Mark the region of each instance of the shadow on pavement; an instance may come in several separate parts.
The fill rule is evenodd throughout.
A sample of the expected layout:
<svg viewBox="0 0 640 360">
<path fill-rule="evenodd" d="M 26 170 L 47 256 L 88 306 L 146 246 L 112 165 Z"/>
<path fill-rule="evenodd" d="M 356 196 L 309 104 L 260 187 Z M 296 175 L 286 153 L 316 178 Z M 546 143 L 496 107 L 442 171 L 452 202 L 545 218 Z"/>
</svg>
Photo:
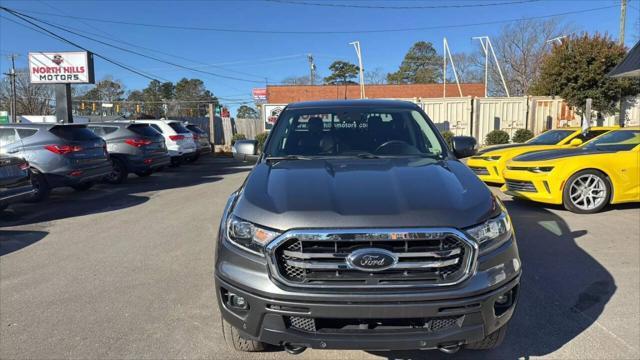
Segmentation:
<svg viewBox="0 0 640 360">
<path fill-rule="evenodd" d="M 48 232 L 42 231 L 36 231 L 0 230 L 0 256 L 8 254 L 28 246 L 41 240 L 48 235 Z"/>
<path fill-rule="evenodd" d="M 0 227 L 24 225 L 92 214 L 123 209 L 139 205 L 148 201 L 152 195 L 145 193 L 163 190 L 187 187 L 218 181 L 222 179 L 223 175 L 248 171 L 248 166 L 228 158 L 203 157 L 197 162 L 183 165 L 176 168 L 168 168 L 163 171 L 144 178 L 130 175 L 127 182 L 119 185 L 97 184 L 89 190 L 82 192 L 75 191 L 70 188 L 55 189 L 51 194 L 50 198 L 43 202 L 32 204 L 27 203 L 12 205 L 8 210 L 0 211 Z"/>
<path fill-rule="evenodd" d="M 523 265 L 523 276 L 521 282 L 521 292 L 518 307 L 509 325 L 509 330 L 503 344 L 495 350 L 482 352 L 478 351 L 463 350 L 451 356 L 437 351 L 407 351 L 373 352 L 373 354 L 391 359 L 462 359 L 466 358 L 483 359 L 513 359 L 547 355 L 559 349 L 588 328 L 595 322 L 616 290 L 616 285 L 612 276 L 602 265 L 582 249 L 576 242 L 588 232 L 580 229 L 570 229 L 562 218 L 538 204 L 519 201 L 506 201 L 516 232 L 520 254 Z"/>
</svg>

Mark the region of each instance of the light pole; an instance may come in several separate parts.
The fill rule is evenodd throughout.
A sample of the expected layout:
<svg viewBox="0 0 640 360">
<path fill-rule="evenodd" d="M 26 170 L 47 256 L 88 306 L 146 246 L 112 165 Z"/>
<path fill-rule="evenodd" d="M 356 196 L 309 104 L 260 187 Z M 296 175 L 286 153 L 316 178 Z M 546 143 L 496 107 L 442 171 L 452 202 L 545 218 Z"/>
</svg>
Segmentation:
<svg viewBox="0 0 640 360">
<path fill-rule="evenodd" d="M 350 43 L 348 43 L 354 46 L 358 58 L 359 66 L 359 72 L 360 92 L 360 98 L 363 99 L 365 98 L 364 76 L 364 73 L 362 61 L 362 55 L 359 41 L 355 41 Z"/>
</svg>

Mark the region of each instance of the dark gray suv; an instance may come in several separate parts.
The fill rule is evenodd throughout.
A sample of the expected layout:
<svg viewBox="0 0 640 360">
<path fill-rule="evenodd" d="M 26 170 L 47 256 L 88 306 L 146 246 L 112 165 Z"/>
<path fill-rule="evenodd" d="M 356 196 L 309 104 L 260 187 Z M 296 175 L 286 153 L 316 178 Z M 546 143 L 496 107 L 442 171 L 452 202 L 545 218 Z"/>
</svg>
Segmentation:
<svg viewBox="0 0 640 360">
<path fill-rule="evenodd" d="M 112 168 L 106 148 L 106 142 L 82 124 L 30 123 L 25 124 L 0 124 L 0 154 L 6 154 L 23 158 L 29 162 L 32 172 L 32 182 L 36 191 L 32 199 L 38 201 L 46 198 L 51 188 L 69 186 L 77 190 L 86 190 L 110 173 Z"/>
<path fill-rule="evenodd" d="M 110 155 L 114 170 L 105 179 L 108 183 L 118 184 L 123 182 L 127 179 L 129 172 L 141 177 L 146 177 L 170 164 L 170 158 L 165 143 L 164 137 L 149 125 L 133 121 L 129 122 L 88 123 L 88 128 L 107 142 L 107 149 Z"/>
<path fill-rule="evenodd" d="M 414 349 L 439 349 L 450 354 L 464 346 L 473 349 L 490 349 L 501 343 L 517 302 L 521 266 L 511 221 L 503 204 L 458 158 L 473 155 L 477 144 L 472 137 L 454 137 L 451 151 L 426 114 L 415 104 L 397 101 L 356 100 L 290 104 L 282 111 L 259 156 L 256 141 L 238 141 L 233 149 L 236 159 L 258 161 L 240 188 L 230 196 L 219 229 L 215 267 L 216 294 L 223 320 L 222 329 L 226 342 L 238 351 L 261 351 L 268 344 L 281 346 L 290 353 L 298 353 L 307 348 L 387 350 Z"/>
</svg>

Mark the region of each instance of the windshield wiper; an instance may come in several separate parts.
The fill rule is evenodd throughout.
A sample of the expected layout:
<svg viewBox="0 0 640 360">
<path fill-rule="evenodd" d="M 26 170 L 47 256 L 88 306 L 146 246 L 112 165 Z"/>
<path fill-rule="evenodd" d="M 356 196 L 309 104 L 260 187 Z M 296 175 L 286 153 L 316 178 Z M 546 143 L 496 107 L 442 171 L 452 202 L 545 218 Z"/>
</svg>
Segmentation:
<svg viewBox="0 0 640 360">
<path fill-rule="evenodd" d="M 293 160 L 312 160 L 312 158 L 310 157 L 298 155 L 288 155 L 284 156 L 268 156 L 264 159 L 267 161 L 274 161 Z"/>
</svg>

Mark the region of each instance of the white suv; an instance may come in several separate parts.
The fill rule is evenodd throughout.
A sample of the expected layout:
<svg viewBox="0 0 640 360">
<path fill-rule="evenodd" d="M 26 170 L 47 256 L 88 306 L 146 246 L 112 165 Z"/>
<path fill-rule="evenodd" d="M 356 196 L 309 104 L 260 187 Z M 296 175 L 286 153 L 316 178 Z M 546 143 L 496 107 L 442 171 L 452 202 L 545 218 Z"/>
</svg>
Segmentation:
<svg viewBox="0 0 640 360">
<path fill-rule="evenodd" d="M 194 138 L 193 133 L 186 128 L 181 121 L 173 120 L 135 120 L 135 122 L 148 124 L 157 131 L 162 134 L 165 139 L 166 146 L 168 150 L 173 165 L 178 165 L 185 159 L 196 156 L 196 151 L 197 147 Z"/>
</svg>

